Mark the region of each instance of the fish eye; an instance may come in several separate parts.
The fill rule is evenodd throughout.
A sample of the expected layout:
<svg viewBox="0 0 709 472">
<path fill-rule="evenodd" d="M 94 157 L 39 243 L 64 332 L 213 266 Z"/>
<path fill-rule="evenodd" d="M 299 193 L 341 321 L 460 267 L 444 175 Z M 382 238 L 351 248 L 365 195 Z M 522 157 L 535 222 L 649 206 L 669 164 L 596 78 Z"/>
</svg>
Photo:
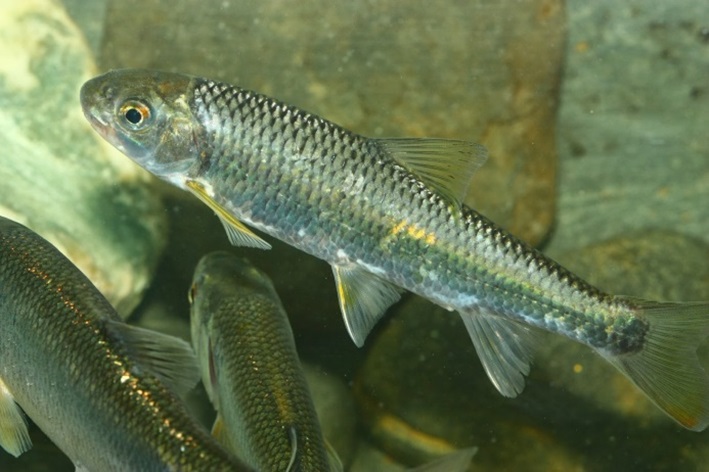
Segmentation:
<svg viewBox="0 0 709 472">
<path fill-rule="evenodd" d="M 152 112 L 150 106 L 138 100 L 127 100 L 120 108 L 119 115 L 130 128 L 136 130 L 141 129 L 149 123 L 152 117 Z"/>
</svg>

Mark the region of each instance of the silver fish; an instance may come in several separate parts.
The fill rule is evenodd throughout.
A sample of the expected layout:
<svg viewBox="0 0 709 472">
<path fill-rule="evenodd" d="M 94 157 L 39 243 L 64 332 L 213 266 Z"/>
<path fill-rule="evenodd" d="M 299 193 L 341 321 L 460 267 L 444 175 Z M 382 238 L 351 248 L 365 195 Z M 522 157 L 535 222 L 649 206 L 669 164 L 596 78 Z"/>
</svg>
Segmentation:
<svg viewBox="0 0 709 472">
<path fill-rule="evenodd" d="M 124 324 L 109 303 L 77 268 L 47 241 L 20 224 L 0 217 L 0 446 L 17 457 L 31 446 L 21 408 L 72 461 L 79 470 L 102 471 L 245 471 L 251 469 L 232 457 L 201 427 L 193 421 L 175 392 L 186 392 L 199 380 L 196 360 L 189 344 L 179 339 Z"/>
<path fill-rule="evenodd" d="M 355 134 L 321 118 L 262 95 L 213 80 L 146 70 L 115 70 L 91 80 L 82 87 L 81 98 L 85 116 L 103 137 L 154 175 L 196 195 L 219 215 L 232 243 L 263 248 L 271 247 L 244 223 L 329 262 L 334 270 L 340 305 L 348 331 L 358 346 L 387 309 L 405 288 L 461 315 L 487 374 L 501 394 L 512 397 L 521 392 L 532 357 L 532 327 L 558 333 L 590 346 L 634 382 L 656 405 L 684 427 L 699 431 L 709 425 L 709 377 L 698 361 L 695 348 L 709 333 L 709 302 L 658 303 L 610 295 L 594 287 L 461 203 L 472 174 L 485 160 L 484 148 L 473 143 L 435 139 L 374 139 Z"/>
</svg>

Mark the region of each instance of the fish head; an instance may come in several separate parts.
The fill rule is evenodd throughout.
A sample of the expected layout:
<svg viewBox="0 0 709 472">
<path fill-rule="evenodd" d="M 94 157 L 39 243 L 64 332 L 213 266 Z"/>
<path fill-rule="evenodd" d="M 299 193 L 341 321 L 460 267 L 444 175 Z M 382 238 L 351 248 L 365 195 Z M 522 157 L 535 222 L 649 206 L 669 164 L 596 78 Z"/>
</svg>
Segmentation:
<svg viewBox="0 0 709 472">
<path fill-rule="evenodd" d="M 215 251 L 202 257 L 195 270 L 191 295 L 193 303 L 197 303 L 197 299 L 201 294 L 213 293 L 222 288 L 233 293 L 260 293 L 272 298 L 278 298 L 275 288 L 269 276 L 246 259 L 225 251 Z M 238 287 L 239 291 L 233 292 L 232 287 Z M 205 299 L 212 298 L 205 295 Z"/>
<path fill-rule="evenodd" d="M 191 76 L 156 71 L 133 69 L 112 70 L 88 81 L 81 87 L 80 98 L 84 114 L 94 129 L 106 140 L 137 163 L 158 177 L 171 182 L 181 187 L 190 168 L 199 163 L 201 153 L 198 146 L 200 127 L 194 126 L 195 120 L 190 107 Z"/>
<path fill-rule="evenodd" d="M 225 251 L 215 251 L 202 257 L 195 269 L 188 297 L 191 305 L 191 337 L 194 350 L 199 360 L 203 383 L 212 404 L 220 412 L 220 403 L 218 383 L 220 365 L 224 365 L 223 353 L 220 347 L 226 342 L 231 343 L 239 334 L 238 330 L 228 333 L 223 330 L 226 319 L 228 325 L 245 316 L 243 311 L 235 308 L 241 301 L 257 299 L 279 300 L 271 279 L 263 272 L 254 266 L 246 259 Z M 257 312 L 248 311 L 248 316 L 259 316 Z"/>
</svg>

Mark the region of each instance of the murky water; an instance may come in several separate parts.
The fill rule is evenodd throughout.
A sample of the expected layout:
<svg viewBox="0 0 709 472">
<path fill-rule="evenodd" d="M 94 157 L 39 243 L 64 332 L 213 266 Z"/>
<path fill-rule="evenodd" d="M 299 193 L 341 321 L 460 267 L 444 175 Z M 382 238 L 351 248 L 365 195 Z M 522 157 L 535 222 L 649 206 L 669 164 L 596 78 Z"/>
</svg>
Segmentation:
<svg viewBox="0 0 709 472">
<path fill-rule="evenodd" d="M 0 0 L 5 36 L 0 37 L 0 144 L 17 152 L 1 154 L 5 190 L 0 189 L 0 213 L 23 216 L 91 262 L 96 253 L 125 254 L 138 243 L 141 253 L 113 279 L 102 276 L 113 267 L 97 267 L 95 272 L 134 323 L 189 339 L 189 308 L 186 295 L 197 259 L 211 250 L 225 249 L 242 254 L 271 275 L 288 312 L 302 359 L 311 366 L 314 391 L 325 433 L 350 471 L 401 470 L 458 448 L 479 447 L 470 470 L 697 470 L 709 457 L 705 433 L 690 433 L 673 424 L 610 366 L 582 346 L 549 336 L 540 348 L 525 391 L 517 399 L 502 399 L 487 379 L 458 317 L 414 296 L 405 297 L 358 350 L 347 336 L 339 311 L 330 267 L 270 238 L 271 252 L 230 247 L 220 223 L 203 204 L 144 175 L 128 162 L 111 177 L 77 176 L 112 190 L 66 203 L 52 196 L 55 206 L 70 206 L 88 226 L 104 229 L 75 238 L 60 209 L 50 208 L 41 187 L 18 201 L 19 189 L 34 185 L 80 188 L 70 178 L 34 177 L 52 167 L 32 163 L 35 155 L 50 162 L 73 161 L 98 152 L 88 145 L 77 151 L 75 136 L 93 136 L 81 115 L 77 94 L 81 79 L 114 67 L 148 67 L 212 77 L 266 93 L 324 116 L 352 130 L 371 136 L 434 136 L 479 141 L 490 150 L 490 160 L 474 179 L 466 203 L 608 291 L 653 299 L 709 299 L 709 72 L 709 13 L 701 0 L 668 2 L 548 0 L 456 2 L 383 2 L 177 1 L 106 0 L 97 2 L 34 0 L 19 6 Z M 35 447 L 18 460 L 0 451 L 0 470 L 73 470 L 73 465 L 37 430 L 31 431 Z M 203 391 L 196 389 L 189 404 L 207 426 L 214 415 Z M 9 108 L 24 102 L 52 120 L 34 122 Z M 55 137 L 73 133 L 66 143 Z M 57 125 L 56 134 L 41 131 Z"/>
</svg>

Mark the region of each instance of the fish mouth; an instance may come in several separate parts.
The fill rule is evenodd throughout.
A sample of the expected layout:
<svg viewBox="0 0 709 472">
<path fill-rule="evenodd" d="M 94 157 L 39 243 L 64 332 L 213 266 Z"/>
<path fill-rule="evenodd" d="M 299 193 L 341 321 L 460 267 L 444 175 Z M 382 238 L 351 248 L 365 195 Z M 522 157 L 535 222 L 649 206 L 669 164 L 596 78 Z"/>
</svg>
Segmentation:
<svg viewBox="0 0 709 472">
<path fill-rule="evenodd" d="M 107 119 L 101 116 L 99 104 L 106 101 L 105 95 L 103 100 L 98 97 L 102 96 L 94 78 L 83 84 L 80 91 L 80 101 L 83 113 L 88 122 L 102 134 L 109 128 L 108 121 Z"/>
<path fill-rule="evenodd" d="M 81 88 L 80 93 L 80 101 L 83 113 L 85 117 L 94 130 L 104 139 L 122 152 L 126 151 L 114 126 L 112 126 L 110 117 L 113 104 L 114 94 L 112 89 L 101 85 L 99 78 L 89 79 Z"/>
<path fill-rule="evenodd" d="M 84 108 L 84 116 L 92 127 L 102 138 L 122 152 L 125 152 L 125 149 L 119 138 L 119 136 L 114 127 L 110 126 L 109 122 L 96 111 L 92 109 Z"/>
</svg>

